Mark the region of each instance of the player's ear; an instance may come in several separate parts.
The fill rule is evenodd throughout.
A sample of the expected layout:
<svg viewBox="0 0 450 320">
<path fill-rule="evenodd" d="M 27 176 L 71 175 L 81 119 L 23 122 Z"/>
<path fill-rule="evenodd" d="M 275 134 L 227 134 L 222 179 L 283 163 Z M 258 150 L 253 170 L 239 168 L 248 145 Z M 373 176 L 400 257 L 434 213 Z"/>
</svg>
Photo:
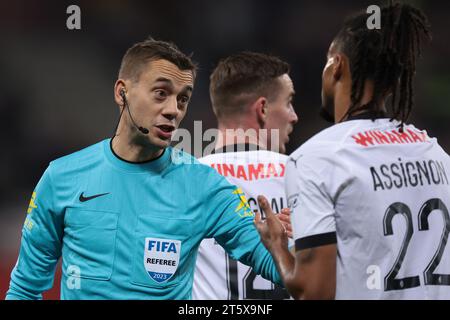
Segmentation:
<svg viewBox="0 0 450 320">
<path fill-rule="evenodd" d="M 125 80 L 121 79 L 118 79 L 115 84 L 114 89 L 114 99 L 116 103 L 120 106 L 123 106 L 124 103 L 121 95 L 121 91 L 124 90 L 125 90 L 126 93 L 126 87 Z"/>
<path fill-rule="evenodd" d="M 267 121 L 268 112 L 267 107 L 268 103 L 267 98 L 263 97 L 259 97 L 252 105 L 252 109 L 254 109 L 256 113 L 257 121 L 262 129 L 263 128 L 264 128 Z"/>
<path fill-rule="evenodd" d="M 344 54 L 338 53 L 339 54 L 335 54 L 332 58 L 333 60 L 332 65 L 332 69 L 333 77 L 335 81 L 339 81 L 346 72 L 349 67 L 348 60 L 346 56 Z"/>
</svg>

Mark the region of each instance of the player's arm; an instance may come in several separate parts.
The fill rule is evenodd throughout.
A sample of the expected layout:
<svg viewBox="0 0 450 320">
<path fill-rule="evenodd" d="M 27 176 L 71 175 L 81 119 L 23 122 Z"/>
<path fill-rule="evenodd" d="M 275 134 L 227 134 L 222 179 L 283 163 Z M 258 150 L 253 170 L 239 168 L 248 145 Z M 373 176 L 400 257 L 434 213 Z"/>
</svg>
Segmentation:
<svg viewBox="0 0 450 320">
<path fill-rule="evenodd" d="M 351 177 L 349 169 L 343 161 L 336 160 L 336 156 L 330 159 L 327 152 L 312 151 L 307 154 L 296 154 L 287 161 L 285 183 L 287 200 L 290 208 L 296 251 L 295 260 L 286 252 L 284 243 L 286 239 L 282 229 L 276 219 L 268 219 L 264 224 L 257 218 L 256 223 L 263 239 L 272 251 L 281 275 L 287 288 L 294 297 L 316 299 L 335 298 L 336 276 L 337 239 L 336 232 L 336 213 L 335 208 L 339 198 L 350 184 Z M 270 208 L 267 202 L 260 204 L 265 212 L 270 214 Z M 266 235 L 271 235 L 272 239 L 265 240 Z"/>
<path fill-rule="evenodd" d="M 255 218 L 255 223 L 264 244 L 271 253 L 275 260 L 278 269 L 286 288 L 293 297 L 297 299 L 333 299 L 335 295 L 336 271 L 336 244 L 331 244 L 309 248 L 297 251 L 295 258 L 287 248 L 287 244 L 288 238 L 285 229 L 273 213 L 267 201 L 263 196 L 258 198 L 260 207 L 266 213 L 266 218 L 263 222 L 258 212 Z"/>
<path fill-rule="evenodd" d="M 38 184 L 33 195 L 22 231 L 22 236 L 19 256 L 16 265 L 11 274 L 10 286 L 5 299 L 42 299 L 42 293 L 52 287 L 55 267 L 60 256 L 61 252 L 63 228 L 63 217 L 54 208 L 55 194 L 49 167 L 45 172 Z"/>
<path fill-rule="evenodd" d="M 208 203 L 205 209 L 206 215 L 206 221 L 207 238 L 213 237 L 225 250 L 232 258 L 252 267 L 254 272 L 275 283 L 282 285 L 281 277 L 278 273 L 275 263 L 270 254 L 261 242 L 259 235 L 253 224 L 254 215 L 247 203 L 243 198 L 238 189 L 227 181 L 216 172 L 211 172 L 206 183 L 208 192 Z"/>
</svg>

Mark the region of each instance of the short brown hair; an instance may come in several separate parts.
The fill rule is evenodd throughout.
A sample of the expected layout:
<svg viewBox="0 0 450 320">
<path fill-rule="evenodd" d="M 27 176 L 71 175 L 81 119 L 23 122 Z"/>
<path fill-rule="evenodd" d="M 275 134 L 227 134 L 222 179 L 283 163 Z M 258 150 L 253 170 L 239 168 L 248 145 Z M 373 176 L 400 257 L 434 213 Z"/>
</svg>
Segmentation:
<svg viewBox="0 0 450 320">
<path fill-rule="evenodd" d="M 181 52 L 174 43 L 155 40 L 150 37 L 144 41 L 135 44 L 127 50 L 124 56 L 123 56 L 119 72 L 119 78 L 126 79 L 130 79 L 133 81 L 138 81 L 143 68 L 148 62 L 160 59 L 164 59 L 176 65 L 181 70 L 191 70 L 194 78 L 195 78 L 197 66 L 191 59 L 191 56 L 188 56 Z"/>
<path fill-rule="evenodd" d="M 238 114 L 249 103 L 261 96 L 265 96 L 268 100 L 275 98 L 278 85 L 277 78 L 285 74 L 289 73 L 290 68 L 289 64 L 274 56 L 247 51 L 232 55 L 220 61 L 210 77 L 210 95 L 214 112 L 218 119 L 227 116 Z"/>
</svg>

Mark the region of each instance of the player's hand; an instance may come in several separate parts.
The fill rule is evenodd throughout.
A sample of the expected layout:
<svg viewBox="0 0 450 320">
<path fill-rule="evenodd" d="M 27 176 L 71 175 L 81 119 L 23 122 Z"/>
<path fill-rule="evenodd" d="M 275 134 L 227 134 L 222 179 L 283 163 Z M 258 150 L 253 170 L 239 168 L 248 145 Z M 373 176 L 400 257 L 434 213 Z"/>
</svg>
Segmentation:
<svg viewBox="0 0 450 320">
<path fill-rule="evenodd" d="M 283 208 L 279 214 L 275 216 L 280 220 L 286 230 L 288 237 L 292 239 L 293 237 L 293 233 L 290 216 L 291 214 L 290 209 L 288 208 Z"/>
<path fill-rule="evenodd" d="M 265 214 L 266 218 L 265 220 L 262 220 L 260 212 L 256 212 L 254 222 L 257 229 L 261 237 L 261 239 L 266 248 L 270 251 L 276 250 L 281 247 L 288 248 L 288 236 L 287 231 L 279 219 L 275 215 L 272 210 L 267 200 L 264 196 L 258 196 L 258 202 L 260 207 Z"/>
</svg>

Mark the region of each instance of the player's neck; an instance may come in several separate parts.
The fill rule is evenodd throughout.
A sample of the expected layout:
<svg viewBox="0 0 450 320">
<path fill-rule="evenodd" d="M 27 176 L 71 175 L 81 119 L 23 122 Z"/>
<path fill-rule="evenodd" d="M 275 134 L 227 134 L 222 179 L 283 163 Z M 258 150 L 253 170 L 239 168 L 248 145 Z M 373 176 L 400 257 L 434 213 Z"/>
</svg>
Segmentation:
<svg viewBox="0 0 450 320">
<path fill-rule="evenodd" d="M 334 106 L 335 104 L 335 124 L 340 122 L 345 121 L 348 116 L 347 113 L 348 109 L 351 104 L 351 90 L 347 87 L 346 89 L 338 91 L 335 97 Z M 361 100 L 356 108 L 363 106 L 370 102 L 373 96 L 373 82 L 369 81 L 365 81 L 364 91 Z M 351 115 L 356 115 L 360 113 L 366 112 L 368 110 L 359 110 Z M 382 104 L 381 110 L 386 111 L 385 106 L 385 102 L 383 99 Z"/>
<path fill-rule="evenodd" d="M 111 146 L 114 153 L 120 158 L 129 162 L 135 162 L 137 163 L 149 161 L 160 157 L 164 150 L 165 149 L 149 146 L 143 143 L 139 143 L 139 140 L 144 140 L 142 137 L 141 139 L 137 138 L 133 139 L 124 135 L 118 135 L 113 138 Z"/>
<path fill-rule="evenodd" d="M 216 142 L 215 148 L 217 149 L 222 148 L 228 145 L 245 144 L 252 144 L 257 146 L 262 149 L 267 149 L 267 144 L 264 138 L 261 134 L 260 130 L 254 128 L 242 127 L 236 127 L 236 126 L 232 128 L 219 123 L 218 130 L 218 136 Z"/>
</svg>

